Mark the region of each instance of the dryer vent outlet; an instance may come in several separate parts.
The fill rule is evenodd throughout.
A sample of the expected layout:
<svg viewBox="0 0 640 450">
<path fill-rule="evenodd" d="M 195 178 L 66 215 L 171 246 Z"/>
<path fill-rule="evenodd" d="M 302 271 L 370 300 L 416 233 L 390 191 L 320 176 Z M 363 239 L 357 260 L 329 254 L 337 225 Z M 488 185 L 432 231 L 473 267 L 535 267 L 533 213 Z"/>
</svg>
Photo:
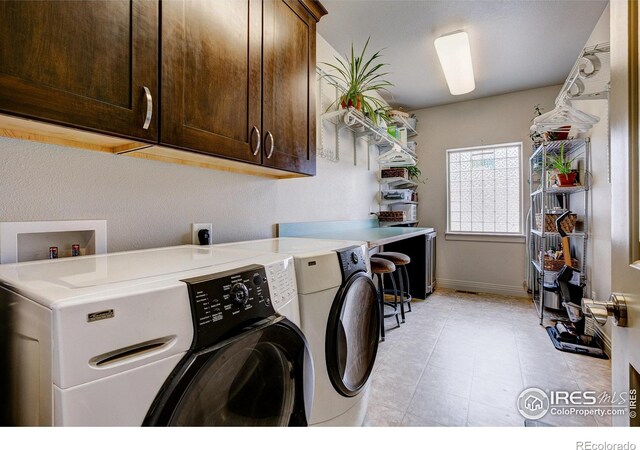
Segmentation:
<svg viewBox="0 0 640 450">
<path fill-rule="evenodd" d="M 212 230 L 212 223 L 199 223 L 197 224 L 192 224 L 191 229 L 192 240 L 192 244 L 197 245 L 210 245 L 213 243 Z"/>
</svg>

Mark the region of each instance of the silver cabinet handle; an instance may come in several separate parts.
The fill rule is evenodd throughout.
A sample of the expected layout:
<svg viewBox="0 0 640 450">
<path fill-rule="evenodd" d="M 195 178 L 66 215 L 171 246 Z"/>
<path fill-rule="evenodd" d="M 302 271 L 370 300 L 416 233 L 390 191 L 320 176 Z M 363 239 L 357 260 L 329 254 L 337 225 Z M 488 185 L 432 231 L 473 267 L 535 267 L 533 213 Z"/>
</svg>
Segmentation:
<svg viewBox="0 0 640 450">
<path fill-rule="evenodd" d="M 275 141 L 274 143 L 274 138 L 270 131 L 267 132 L 267 137 L 265 138 L 265 142 L 266 144 L 266 139 L 269 138 L 271 142 L 269 149 L 269 150 L 266 155 L 267 159 L 270 159 L 272 156 L 274 151 Z"/>
<path fill-rule="evenodd" d="M 153 105 L 152 96 L 150 91 L 148 87 L 144 86 L 143 87 L 145 94 L 146 98 L 147 108 L 145 119 L 143 126 L 143 129 L 148 129 L 150 125 L 152 117 L 153 109 Z"/>
<path fill-rule="evenodd" d="M 250 139 L 252 140 L 254 133 L 257 135 L 257 144 L 255 150 L 252 152 L 254 156 L 257 156 L 260 150 L 261 146 L 261 137 L 260 139 L 261 134 L 259 129 L 255 126 L 253 126 Z"/>
</svg>

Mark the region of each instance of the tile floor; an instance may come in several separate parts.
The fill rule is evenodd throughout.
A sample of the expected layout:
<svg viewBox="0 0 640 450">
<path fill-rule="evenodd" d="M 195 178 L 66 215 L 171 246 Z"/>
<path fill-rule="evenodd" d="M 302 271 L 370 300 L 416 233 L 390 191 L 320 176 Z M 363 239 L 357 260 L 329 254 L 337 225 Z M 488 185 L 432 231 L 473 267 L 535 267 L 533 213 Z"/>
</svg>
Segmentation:
<svg viewBox="0 0 640 450">
<path fill-rule="evenodd" d="M 395 319 L 387 319 L 387 340 L 380 344 L 378 359 L 372 378 L 369 406 L 365 426 L 524 426 L 524 420 L 516 410 L 516 399 L 525 386 L 546 389 L 610 391 L 610 361 L 557 351 L 553 346 L 543 327 L 539 326 L 533 304 L 527 298 L 513 298 L 494 295 L 461 293 L 440 288 L 425 301 L 416 301 L 401 328 L 388 329 L 395 326 Z M 541 421 L 558 426 L 611 426 L 610 417 L 552 416 L 548 414 Z"/>
</svg>

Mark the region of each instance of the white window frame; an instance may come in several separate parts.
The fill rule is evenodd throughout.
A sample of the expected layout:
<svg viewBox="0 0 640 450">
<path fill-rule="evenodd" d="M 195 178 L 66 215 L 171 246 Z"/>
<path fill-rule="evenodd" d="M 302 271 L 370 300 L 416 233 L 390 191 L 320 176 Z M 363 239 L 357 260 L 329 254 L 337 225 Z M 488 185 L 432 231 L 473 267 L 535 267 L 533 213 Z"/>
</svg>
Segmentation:
<svg viewBox="0 0 640 450">
<path fill-rule="evenodd" d="M 487 145 L 447 149 L 445 162 L 446 168 L 446 197 L 447 207 L 446 228 L 445 239 L 450 240 L 479 241 L 502 242 L 525 242 L 524 212 L 525 204 L 523 195 L 524 191 L 523 146 L 523 142 L 510 142 Z M 519 191 L 520 212 L 519 217 L 519 232 L 484 232 L 462 231 L 451 231 L 450 221 L 451 217 L 450 188 L 450 155 L 453 153 L 467 151 L 474 151 L 486 149 L 493 149 L 501 147 L 512 147 L 515 146 L 519 147 L 518 157 L 520 174 Z"/>
</svg>

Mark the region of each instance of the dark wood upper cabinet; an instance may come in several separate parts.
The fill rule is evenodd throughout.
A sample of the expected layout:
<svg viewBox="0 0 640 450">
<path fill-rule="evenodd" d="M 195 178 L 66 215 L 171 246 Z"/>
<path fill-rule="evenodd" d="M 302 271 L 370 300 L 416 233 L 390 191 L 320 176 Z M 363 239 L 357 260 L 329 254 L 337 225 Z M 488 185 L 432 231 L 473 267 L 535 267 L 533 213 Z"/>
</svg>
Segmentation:
<svg viewBox="0 0 640 450">
<path fill-rule="evenodd" d="M 263 163 L 271 167 L 312 175 L 315 175 L 315 105 L 314 101 L 316 20 L 300 1 L 264 0 L 263 28 L 263 100 L 262 104 L 263 118 Z"/>
<path fill-rule="evenodd" d="M 88 1 L 0 1 L 0 112 L 156 143 L 158 136 L 158 24 L 159 14 L 158 2 L 153 1 L 92 0 Z"/>
<path fill-rule="evenodd" d="M 316 22 L 327 12 L 317 0 L 102 0 L 44 1 L 0 0 L 0 136 L 16 137 L 166 161 L 283 178 L 315 174 L 315 44 Z"/>
<path fill-rule="evenodd" d="M 313 81 L 315 77 L 315 14 L 324 9 L 316 2 L 269 0 L 188 0 L 161 2 L 162 29 L 161 144 L 232 158 L 296 173 L 315 175 L 315 111 Z"/>
<path fill-rule="evenodd" d="M 214 155 L 257 163 L 261 162 L 260 142 L 261 138 L 261 84 L 262 0 L 186 0 L 182 1 L 166 1 L 161 4 L 162 26 L 162 88 L 162 116 L 161 143 Z"/>
</svg>

